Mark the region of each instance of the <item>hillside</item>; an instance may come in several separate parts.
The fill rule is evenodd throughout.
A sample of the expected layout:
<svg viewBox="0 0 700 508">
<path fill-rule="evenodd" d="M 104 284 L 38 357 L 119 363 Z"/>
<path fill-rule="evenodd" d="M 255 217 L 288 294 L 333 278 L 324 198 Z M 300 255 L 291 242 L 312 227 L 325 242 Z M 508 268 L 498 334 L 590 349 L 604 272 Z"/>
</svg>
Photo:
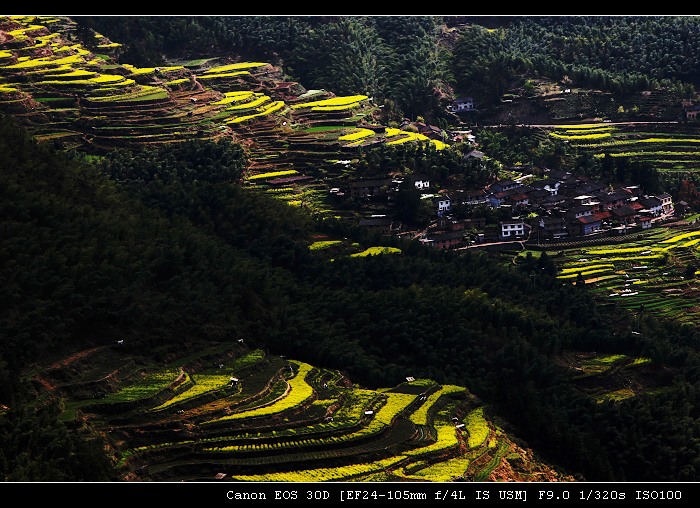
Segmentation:
<svg viewBox="0 0 700 508">
<path fill-rule="evenodd" d="M 589 248 L 584 254 L 605 267 L 581 259 L 581 249 L 552 251 L 550 256 L 432 248 L 414 240 L 415 230 L 399 238 L 359 226 L 359 217 L 379 218 L 399 207 L 387 195 L 339 197 L 337 189 L 383 177 L 379 183 L 426 171 L 440 191 L 515 176 L 519 160 L 553 161 L 565 168 L 583 152 L 593 173 L 603 152 L 623 157 L 639 142 L 654 149 L 639 151 L 671 173 L 694 169 L 694 132 L 663 137 L 642 128 L 596 124 L 580 136 L 564 125 L 536 128 L 513 150 L 495 131 L 484 159 L 468 157 L 476 145 L 444 128 L 403 120 L 395 103 L 354 90 L 345 95 L 306 86 L 287 75 L 279 59 L 220 57 L 177 58 L 146 68 L 120 63 L 121 45 L 64 17 L 3 17 L 0 26 L 0 160 L 2 290 L 0 296 L 0 474 L 7 481 L 201 481 L 218 477 L 231 481 L 384 481 L 677 481 L 697 480 L 700 428 L 697 408 L 700 337 L 687 314 L 696 291 L 675 277 L 695 258 L 694 240 L 659 236 L 630 240 L 631 256 L 618 260 Z M 612 116 L 605 93 L 582 88 L 547 96 L 553 83 L 543 80 L 540 99 L 516 97 L 489 110 L 500 123 L 506 107 L 528 109 L 522 118 L 573 121 L 576 115 Z M 602 291 L 621 291 L 640 251 L 655 250 L 662 241 L 674 274 L 655 264 L 639 286 L 646 306 L 600 302 Z M 667 118 L 675 94 L 630 95 L 636 115 Z M 309 40 L 333 34 L 360 39 L 371 33 L 354 22 L 323 25 Z M 422 213 L 419 192 L 395 194 L 405 216 Z M 398 32 L 393 20 L 373 26 L 386 43 Z M 567 276 L 579 271 L 595 276 L 573 285 Z M 421 33 L 433 24 L 418 21 L 405 31 Z"/>
<path fill-rule="evenodd" d="M 65 149 L 101 156 L 116 148 L 137 149 L 152 148 L 193 139 L 202 141 L 233 140 L 245 147 L 248 163 L 243 180 L 250 185 L 272 186 L 277 197 L 295 205 L 302 203 L 320 213 L 330 213 L 328 189 L 348 180 L 343 160 L 354 161 L 362 150 L 385 144 L 417 143 L 441 150 L 447 146 L 444 142 L 416 132 L 388 126 L 379 120 L 381 109 L 371 96 L 360 94 L 338 96 L 323 89 L 308 89 L 286 77 L 281 68 L 264 62 L 211 57 L 143 68 L 117 62 L 120 45 L 95 32 L 91 51 L 78 39 L 76 23 L 68 18 L 34 17 L 8 17 L 0 19 L 0 110 L 20 120 L 38 140 Z"/>
<path fill-rule="evenodd" d="M 648 90 L 625 93 L 613 93 L 584 87 L 580 88 L 570 87 L 548 79 L 530 79 L 528 91 L 520 87 L 510 89 L 500 104 L 485 108 L 473 114 L 474 121 L 488 125 L 497 125 L 522 124 L 526 125 L 616 122 L 676 122 L 683 117 L 683 103 L 676 95 L 664 90 L 652 91 Z"/>
<path fill-rule="evenodd" d="M 253 159 L 273 158 L 274 148 L 287 147 L 290 153 L 286 162 L 290 169 L 297 169 L 297 159 L 315 158 L 314 163 L 330 163 L 322 158 L 322 152 L 352 151 L 379 143 L 422 141 L 431 143 L 439 149 L 444 145 L 424 136 L 376 125 L 374 116 L 379 110 L 372 97 L 361 95 L 338 96 L 322 89 L 307 90 L 300 83 L 288 80 L 281 69 L 266 62 L 226 60 L 216 57 L 171 63 L 167 66 L 142 68 L 118 63 L 116 56 L 121 45 L 96 34 L 98 54 L 85 48 L 76 35 L 76 23 L 68 18 L 34 17 L 4 17 L 0 26 L 2 52 L 0 56 L 0 107 L 23 121 L 40 140 L 53 140 L 67 147 L 100 154 L 114 147 L 141 147 L 190 139 L 213 140 L 229 137 L 256 144 Z"/>
<path fill-rule="evenodd" d="M 60 398 L 63 410 L 58 419 L 85 434 L 102 435 L 119 478 L 128 481 L 202 481 L 216 478 L 231 481 L 527 481 L 562 481 L 573 480 L 541 462 L 484 413 L 485 405 L 464 387 L 438 384 L 434 381 L 409 377 L 396 387 L 372 390 L 356 385 L 339 371 L 316 367 L 293 359 L 271 356 L 240 343 L 213 344 L 196 350 L 186 357 L 178 357 L 176 351 L 160 350 L 164 361 L 157 364 L 135 355 L 127 340 L 79 352 L 48 365 L 32 365 L 32 383 L 38 391 L 37 399 Z"/>
<path fill-rule="evenodd" d="M 282 238 L 272 233 L 249 232 L 258 245 L 240 238 L 244 251 L 199 230 L 181 219 L 150 210 L 120 192 L 101 174 L 34 143 L 22 130 L 2 124 L 3 200 L 9 213 L 3 221 L 3 257 L 11 262 L 11 274 L 6 269 L 2 311 L 3 409 L 0 431 L 8 438 L 16 425 L 28 426 L 38 418 L 49 418 L 56 433 L 67 429 L 70 437 L 98 450 L 108 446 L 112 472 L 104 471 L 90 451 L 75 456 L 86 465 L 95 462 L 90 473 L 51 468 L 59 457 L 32 451 L 42 463 L 41 470 L 3 461 L 3 475 L 12 480 L 91 478 L 98 473 L 113 478 L 162 480 L 193 477 L 192 469 L 176 467 L 185 452 L 200 469 L 195 478 L 205 478 L 225 463 L 231 468 L 229 453 L 191 449 L 191 439 L 220 436 L 224 448 L 248 445 L 247 433 L 253 432 L 271 448 L 258 460 L 266 473 L 291 473 L 287 461 L 290 449 L 299 454 L 291 472 L 321 467 L 340 439 L 364 444 L 334 452 L 344 465 L 375 463 L 371 471 L 395 471 L 403 480 L 458 477 L 468 474 L 484 478 L 559 478 L 559 472 L 541 461 L 501 423 L 488 419 L 491 437 L 460 448 L 459 439 L 470 440 L 452 420 L 489 407 L 463 387 L 453 387 L 458 399 L 436 397 L 444 385 L 430 379 L 391 389 L 358 389 L 358 404 L 349 406 L 348 389 L 355 380 L 333 367 L 317 367 L 292 357 L 290 350 L 329 365 L 340 365 L 374 383 L 396 379 L 411 368 L 409 358 L 385 369 L 339 328 L 331 310 L 323 308 L 331 286 L 334 300 L 355 296 L 358 286 L 349 280 L 344 291 L 328 278 L 345 272 L 344 263 L 370 269 L 360 246 L 335 247 L 336 266 L 328 266 L 327 250 L 309 250 L 301 272 L 273 267 L 289 255 L 281 250 L 273 260 L 260 261 L 256 248 L 270 256 L 270 247 Z M 278 436 L 267 420 L 243 418 L 238 433 L 228 424 L 225 436 L 204 422 L 229 414 L 228 408 L 246 408 L 254 413 L 279 398 L 277 413 L 289 414 L 288 437 Z M 235 201 L 250 217 L 256 201 L 281 214 L 288 205 L 237 187 L 241 193 Z M 309 369 L 301 399 L 287 399 L 286 387 L 295 365 Z M 316 457 L 296 435 L 305 434 L 326 451 Z M 358 411 L 373 409 L 382 419 L 365 418 L 353 423 Z M 396 408 L 383 392 L 402 393 L 403 406 Z M 340 427 L 326 430 L 319 419 L 332 415 Z M 241 381 L 240 392 L 225 389 L 233 374 Z M 7 439 L 4 457 L 17 453 L 14 439 Z M 289 354 L 290 360 L 263 352 L 261 346 Z M 412 421 L 408 416 L 420 406 L 425 420 Z M 316 337 L 315 344 L 303 344 L 297 336 Z M 316 281 L 306 280 L 305 271 L 317 270 Z M 392 475 L 372 477 L 374 482 L 397 478 Z M 370 293 L 365 308 L 377 308 Z M 48 163 L 40 168 L 33 162 L 43 159 Z M 429 401 L 419 399 L 422 392 L 431 395 Z M 157 452 L 142 453 L 158 443 Z M 288 215 L 287 224 L 302 220 Z M 327 329 L 326 344 L 318 334 Z M 455 466 L 439 464 L 452 458 Z M 309 246 L 319 240 L 304 237 Z M 381 452 L 391 443 L 391 453 Z M 353 361 L 341 359 L 351 353 Z"/>
<path fill-rule="evenodd" d="M 491 416 L 489 406 L 462 386 L 419 377 L 389 388 L 363 388 L 343 371 L 269 353 L 259 347 L 296 351 L 316 360 L 344 366 L 358 375 L 371 366 L 373 382 L 409 377 L 410 359 L 385 369 L 339 328 L 305 347 L 293 333 L 311 337 L 338 322 L 324 306 L 327 289 L 335 285 L 333 301 L 355 294 L 358 286 L 352 283 L 343 291 L 327 277 L 343 273 L 346 262 L 369 269 L 361 248 L 349 244 L 333 250 L 338 268 L 329 266 L 325 249 L 303 262 L 307 270 L 319 270 L 314 282 L 292 269 L 279 269 L 257 258 L 254 245 L 242 238 L 247 251 L 239 250 L 177 218 L 169 219 L 129 198 L 96 171 L 32 141 L 23 130 L 2 123 L 3 200 L 10 212 L 3 221 L 2 255 L 12 263 L 12 275 L 6 271 L 2 314 L 3 408 L 0 430 L 8 439 L 2 455 L 23 457 L 11 435 L 16 424 L 28 428 L 39 417 L 52 421 L 51 432 L 64 432 L 95 450 L 75 455 L 90 471 L 51 469 L 61 462 L 60 447 L 34 452 L 23 467 L 10 459 L 2 463 L 7 480 L 92 479 L 100 473 L 111 479 L 158 481 L 208 479 L 225 469 L 230 480 L 253 481 L 263 478 L 332 480 L 335 473 L 369 481 L 450 481 L 462 478 L 530 480 L 571 479 L 540 459 L 498 416 Z M 254 210 L 255 199 L 267 199 L 266 206 L 281 212 L 288 206 L 270 198 L 238 195 L 238 206 Z M 261 235 L 251 232 L 264 252 L 281 239 L 271 232 Z M 91 453 L 106 449 L 111 471 Z M 366 309 L 377 308 L 370 293 Z M 30 469 L 35 460 L 42 462 L 41 470 Z M 338 358 L 352 353 L 353 362 Z M 314 308 L 315 319 L 303 314 Z M 289 315 L 279 311 L 286 304 Z"/>
</svg>

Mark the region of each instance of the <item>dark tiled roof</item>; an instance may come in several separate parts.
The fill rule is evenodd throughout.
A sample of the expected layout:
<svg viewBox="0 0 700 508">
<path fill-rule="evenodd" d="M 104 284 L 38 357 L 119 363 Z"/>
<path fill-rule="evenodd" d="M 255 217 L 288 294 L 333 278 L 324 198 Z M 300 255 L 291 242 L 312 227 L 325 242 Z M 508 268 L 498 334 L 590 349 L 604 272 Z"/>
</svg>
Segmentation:
<svg viewBox="0 0 700 508">
<path fill-rule="evenodd" d="M 653 197 L 648 197 L 650 198 L 643 198 L 638 200 L 638 202 L 642 204 L 643 206 L 647 208 L 651 208 L 661 206 L 661 200 L 657 198 Z"/>
<path fill-rule="evenodd" d="M 464 239 L 464 231 L 450 231 L 448 232 L 444 232 L 432 234 L 428 235 L 427 239 L 434 241 L 446 241 L 458 239 Z"/>
<path fill-rule="evenodd" d="M 385 179 L 363 180 L 352 181 L 349 183 L 350 187 L 366 187 L 383 186 L 391 184 L 391 179 Z"/>
<path fill-rule="evenodd" d="M 624 217 L 636 214 L 637 212 L 635 209 L 630 206 L 622 206 L 622 207 L 611 210 L 611 214 L 617 217 Z"/>
<path fill-rule="evenodd" d="M 391 218 L 379 217 L 381 218 L 368 218 L 360 220 L 360 226 L 390 226 L 393 221 Z"/>
</svg>

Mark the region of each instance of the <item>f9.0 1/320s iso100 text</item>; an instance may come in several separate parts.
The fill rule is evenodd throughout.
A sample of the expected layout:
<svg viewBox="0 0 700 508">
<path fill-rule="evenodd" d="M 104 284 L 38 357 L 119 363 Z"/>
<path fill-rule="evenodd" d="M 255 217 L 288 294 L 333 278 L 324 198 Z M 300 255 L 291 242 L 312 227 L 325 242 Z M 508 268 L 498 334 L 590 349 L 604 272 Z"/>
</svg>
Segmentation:
<svg viewBox="0 0 700 508">
<path fill-rule="evenodd" d="M 624 500 L 682 500 L 682 492 L 679 490 L 636 490 L 632 493 L 619 490 L 602 490 L 591 489 L 577 491 L 574 497 L 569 490 L 538 490 L 537 500 L 570 500 L 591 501 Z"/>
</svg>

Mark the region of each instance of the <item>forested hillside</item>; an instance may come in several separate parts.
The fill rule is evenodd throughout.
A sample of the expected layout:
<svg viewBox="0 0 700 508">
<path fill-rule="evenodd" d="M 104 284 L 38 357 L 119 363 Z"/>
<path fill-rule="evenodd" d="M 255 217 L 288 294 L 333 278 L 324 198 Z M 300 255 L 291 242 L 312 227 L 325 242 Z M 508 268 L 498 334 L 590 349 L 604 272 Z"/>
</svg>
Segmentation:
<svg viewBox="0 0 700 508">
<path fill-rule="evenodd" d="M 658 91 L 668 103 L 640 114 L 672 117 L 683 99 L 692 98 L 699 74 L 695 42 L 699 26 L 696 18 L 508 18 L 500 20 L 461 17 L 83 16 L 70 34 L 98 47 L 93 29 L 125 46 L 112 52 L 130 64 L 154 66 L 217 54 L 252 60 L 260 74 L 224 82 L 249 89 L 222 92 L 196 88 L 222 109 L 282 85 L 305 87 L 290 103 L 284 119 L 262 119 L 259 130 L 242 122 L 224 132 L 206 115 L 219 110 L 184 94 L 175 106 L 168 101 L 190 77 L 173 77 L 175 90 L 154 87 L 142 96 L 120 96 L 117 104 L 90 103 L 77 93 L 46 113 L 56 131 L 72 121 L 84 147 L 101 137 L 111 143 L 89 153 L 46 137 L 40 143 L 23 124 L 42 125 L 28 93 L 13 87 L 31 82 L 32 71 L 2 88 L 8 113 L 0 117 L 0 474 L 5 481 L 121 480 L 115 469 L 131 457 L 118 448 L 127 436 L 135 441 L 128 453 L 148 455 L 149 438 L 162 445 L 177 435 L 174 457 L 188 447 L 196 429 L 176 420 L 161 428 L 151 416 L 110 414 L 115 426 L 135 425 L 117 437 L 79 412 L 120 391 L 113 363 L 124 362 L 132 375 L 146 365 L 166 365 L 180 382 L 195 374 L 175 371 L 174 360 L 191 364 L 207 348 L 233 345 L 242 361 L 253 350 L 271 361 L 250 377 L 262 388 L 250 398 L 276 395 L 267 383 L 280 377 L 272 371 L 314 366 L 322 374 L 310 384 L 330 402 L 340 378 L 372 390 L 401 385 L 409 377 L 431 380 L 427 386 L 466 386 L 460 418 L 483 403 L 493 432 L 485 447 L 496 447 L 496 427 L 515 450 L 530 449 L 564 476 L 594 481 L 696 481 L 700 476 L 700 335 L 695 327 L 597 301 L 584 283 L 562 283 L 554 259 L 543 251 L 536 259 L 474 250 L 453 251 L 430 248 L 408 237 L 387 236 L 342 219 L 341 213 L 309 213 L 312 207 L 292 206 L 246 177 L 277 176 L 325 179 L 354 146 L 323 142 L 319 134 L 339 126 L 373 137 L 378 118 L 390 125 L 419 116 L 445 126 L 456 118 L 444 108 L 457 96 L 473 94 L 486 114 L 500 108 L 505 94 L 535 92 L 535 82 L 550 80 L 603 91 L 607 110 L 619 110 L 614 98 L 647 90 Z M 391 135 L 352 151 L 361 176 L 390 170 L 424 172 L 436 181 L 477 186 L 497 178 L 502 167 L 521 164 L 575 171 L 616 182 L 633 178 L 660 189 L 679 180 L 660 180 L 653 163 L 601 158 L 546 134 L 515 127 L 479 133 L 485 160 L 470 158 L 458 149 L 443 154 L 436 143 L 385 143 Z M 375 101 L 312 105 L 309 113 L 294 100 L 320 89 Z M 19 76 L 27 59 L 15 53 L 40 51 L 50 38 L 25 47 L 17 36 L 15 51 L 0 51 L 6 75 Z M 78 377 L 81 358 L 97 378 L 81 384 L 78 396 L 55 389 Z M 420 215 L 419 194 L 406 192 L 398 197 L 402 217 Z M 132 142 L 155 125 L 172 127 L 163 143 Z M 126 356 L 105 356 L 104 373 L 90 364 L 92 352 L 116 349 Z M 635 396 L 620 399 L 591 396 L 603 386 L 605 395 L 635 384 Z M 192 132 L 177 127 L 202 114 Z M 280 162 L 308 170 L 306 176 L 274 164 Z M 289 80 L 281 81 L 276 69 L 255 60 L 274 62 Z M 314 106 L 326 115 L 310 127 Z M 67 68 L 68 81 L 89 71 Z M 150 410 L 168 402 L 149 398 Z M 83 50 L 61 45 L 54 52 Z M 413 388 L 403 395 L 428 396 Z M 526 453 L 510 458 L 521 465 Z M 125 128 L 123 118 L 139 119 Z M 438 415 L 451 426 L 448 412 Z"/>
<path fill-rule="evenodd" d="M 592 88 L 617 93 L 666 88 L 679 97 L 692 98 L 700 78 L 700 65 L 696 52 L 700 28 L 699 18 L 688 16 L 507 16 L 502 18 L 471 16 L 284 16 L 118 17 L 118 23 L 111 17 L 88 16 L 75 18 L 81 26 L 93 28 L 126 45 L 123 58 L 141 66 L 163 63 L 163 56 L 184 56 L 196 48 L 219 54 L 232 53 L 247 59 L 266 58 L 284 64 L 289 74 L 309 87 L 326 88 L 338 94 L 365 93 L 390 101 L 406 116 L 424 115 L 429 118 L 442 117 L 445 100 L 456 94 L 473 94 L 483 105 L 496 104 L 509 89 L 524 87 L 529 80 L 543 78 L 568 81 L 572 86 Z"/>
<path fill-rule="evenodd" d="M 557 285 L 552 277 L 539 276 L 535 287 L 527 271 L 506 268 L 483 254 L 451 255 L 410 244 L 399 245 L 402 254 L 364 257 L 335 256 L 333 261 L 308 249 L 313 231 L 348 239 L 354 234 L 339 224 L 315 224 L 278 202 L 231 184 L 193 181 L 186 176 L 202 151 L 234 172 L 238 160 L 227 146 L 182 146 L 180 156 L 167 167 L 167 178 L 147 182 L 158 153 L 136 157 L 128 170 L 115 158 L 103 171 L 39 145 L 5 120 L 3 127 L 3 255 L 4 263 L 2 353 L 4 365 L 3 404 L 13 408 L 31 401 L 19 374 L 36 359 L 80 347 L 103 345 L 125 338 L 142 354 L 175 343 L 188 351 L 209 340 L 242 339 L 270 350 L 348 372 L 352 379 L 368 386 L 392 385 L 411 372 L 445 383 L 461 382 L 487 403 L 548 459 L 592 479 L 694 479 L 698 442 L 694 399 L 697 367 L 696 330 L 650 321 L 643 338 L 617 328 L 580 287 Z M 575 390 L 569 373 L 552 360 L 565 349 L 611 351 L 650 357 L 662 371 L 658 393 L 615 404 L 597 404 Z M 59 469 L 60 457 L 69 441 L 52 451 L 18 453 L 23 445 L 11 439 L 2 465 L 5 476 L 14 479 L 66 478 L 83 473 Z M 2 421 L 7 436 L 18 426 L 34 426 L 32 413 L 9 411 Z M 355 241 L 371 247 L 372 239 L 356 235 Z M 38 414 L 52 414 L 49 406 Z"/>
</svg>

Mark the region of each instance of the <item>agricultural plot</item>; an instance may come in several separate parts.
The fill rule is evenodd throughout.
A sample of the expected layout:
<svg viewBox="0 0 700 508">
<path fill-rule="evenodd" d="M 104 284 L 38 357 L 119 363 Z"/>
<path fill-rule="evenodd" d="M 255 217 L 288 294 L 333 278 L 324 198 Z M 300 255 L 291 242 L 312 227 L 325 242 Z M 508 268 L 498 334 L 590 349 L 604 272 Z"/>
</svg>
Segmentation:
<svg viewBox="0 0 700 508">
<path fill-rule="evenodd" d="M 222 62 L 217 59 L 207 59 L 151 68 L 139 68 L 129 64 L 118 64 L 110 59 L 110 50 L 121 45 L 95 33 L 102 54 L 96 55 L 65 35 L 76 30 L 71 18 L 40 16 L 5 16 L 0 19 L 0 28 L 4 35 L 0 50 L 0 109 L 22 115 L 42 139 L 65 139 L 72 135 L 77 146 L 103 152 L 113 146 L 129 146 L 185 140 L 195 136 L 201 139 L 214 139 L 232 135 L 232 130 L 255 141 L 262 137 L 260 145 L 252 148 L 252 154 L 260 153 L 263 158 L 272 147 L 276 153 L 288 134 L 305 131 L 303 138 L 292 136 L 289 151 L 294 159 L 296 151 L 339 151 L 343 146 L 362 141 L 374 132 L 356 126 L 377 110 L 369 96 L 357 95 L 339 97 L 322 90 L 306 90 L 298 84 L 286 82 L 281 71 L 266 62 Z M 333 122 L 353 135 L 338 134 L 330 141 L 314 134 L 311 128 Z M 400 141 L 427 141 L 423 137 L 406 134 Z M 378 141 L 387 142 L 387 136 L 381 136 Z M 72 113 L 66 118 L 66 107 Z"/>
<path fill-rule="evenodd" d="M 388 254 L 401 254 L 401 249 L 394 247 L 375 246 L 373 247 L 369 247 L 363 251 L 352 254 L 351 253 L 351 257 L 363 257 L 379 255 Z"/>
<path fill-rule="evenodd" d="M 0 44 L 0 111 L 19 115 L 39 141 L 51 141 L 67 148 L 101 155 L 113 148 L 157 145 L 193 139 L 214 140 L 225 138 L 241 140 L 246 146 L 249 167 L 245 179 L 246 184 L 269 190 L 290 205 L 303 207 L 318 215 L 335 215 L 326 182 L 345 175 L 345 169 L 336 163 L 357 149 L 380 143 L 428 143 L 441 150 L 449 147 L 444 143 L 418 134 L 374 125 L 373 114 L 380 110 L 367 95 L 336 96 L 324 90 L 306 90 L 300 84 L 287 82 L 281 70 L 266 62 L 228 62 L 215 58 L 186 62 L 175 62 L 163 67 L 143 68 L 118 63 L 110 56 L 120 44 L 96 33 L 100 54 L 94 54 L 65 35 L 76 30 L 71 18 L 32 16 L 0 16 L 0 30 L 4 35 Z M 282 182 L 291 192 L 280 193 L 275 189 Z"/>
<path fill-rule="evenodd" d="M 157 411 L 162 410 L 192 399 L 217 391 L 224 392 L 232 388 L 239 389 L 237 381 L 236 374 L 239 370 L 262 359 L 262 351 L 254 351 L 244 356 L 236 359 L 232 362 L 223 363 L 217 366 L 207 369 L 202 370 L 196 374 L 190 375 L 191 382 L 188 389 L 177 394 L 150 410 Z"/>
<path fill-rule="evenodd" d="M 565 351 L 560 356 L 561 363 L 572 371 L 574 381 L 581 390 L 598 403 L 615 402 L 633 397 L 643 393 L 650 393 L 664 388 L 656 383 L 658 378 L 654 375 L 655 366 L 650 358 L 640 357 L 633 358 L 626 355 L 590 352 Z"/>
<path fill-rule="evenodd" d="M 61 397 L 64 411 L 60 418 L 68 425 L 90 426 L 106 438 L 105 446 L 113 451 L 114 467 L 125 480 L 160 481 L 199 481 L 217 478 L 232 481 L 459 481 L 476 478 L 495 481 L 497 471 L 509 470 L 509 478 L 514 481 L 548 478 L 563 481 L 571 480 L 531 457 L 532 451 L 519 447 L 487 416 L 483 404 L 463 387 L 451 385 L 442 386 L 431 380 L 409 378 L 397 386 L 371 390 L 354 385 L 341 373 L 247 348 L 243 342 L 216 346 L 173 360 L 171 351 L 160 352 L 171 359 L 165 364 L 147 364 L 117 345 L 79 352 L 46 367 L 38 367 L 31 373 L 40 392 L 37 402 L 47 397 Z M 104 376 L 105 365 L 133 366 L 126 376 Z M 96 392 L 87 393 L 82 389 L 87 379 Z M 517 455 L 517 468 L 511 465 Z"/>
<path fill-rule="evenodd" d="M 700 290 L 696 271 L 689 275 L 689 267 L 696 267 L 700 258 L 700 230 L 690 227 L 680 228 L 656 228 L 650 232 L 626 243 L 580 247 L 548 253 L 558 266 L 557 278 L 564 283 L 576 284 L 582 278 L 586 287 L 603 306 L 631 311 L 629 317 L 620 322 L 621 329 L 633 334 L 644 334 L 639 324 L 641 316 L 665 318 L 696 326 L 700 323 L 698 299 Z M 647 358 L 629 358 L 622 355 L 596 355 L 592 353 L 570 353 L 564 355 L 563 364 L 569 368 L 580 387 L 598 402 L 616 401 L 661 388 L 653 385 L 653 377 L 644 373 L 654 367 Z"/>
<path fill-rule="evenodd" d="M 549 132 L 550 136 L 560 139 L 581 150 L 591 153 L 595 157 L 600 158 L 608 155 L 612 157 L 627 157 L 637 160 L 651 162 L 660 172 L 683 172 L 700 170 L 700 126 L 694 124 L 660 124 L 640 126 L 615 126 L 603 123 L 566 125 L 557 126 Z"/>
<path fill-rule="evenodd" d="M 581 277 L 598 298 L 607 304 L 631 310 L 673 319 L 697 325 L 700 321 L 697 311 L 700 285 L 695 277 L 688 278 L 686 271 L 690 265 L 696 264 L 700 256 L 700 231 L 695 229 L 656 228 L 654 232 L 634 241 L 606 246 L 595 246 L 566 250 L 559 256 L 552 252 L 559 269 L 557 277 L 564 282 L 574 283 Z"/>
</svg>

